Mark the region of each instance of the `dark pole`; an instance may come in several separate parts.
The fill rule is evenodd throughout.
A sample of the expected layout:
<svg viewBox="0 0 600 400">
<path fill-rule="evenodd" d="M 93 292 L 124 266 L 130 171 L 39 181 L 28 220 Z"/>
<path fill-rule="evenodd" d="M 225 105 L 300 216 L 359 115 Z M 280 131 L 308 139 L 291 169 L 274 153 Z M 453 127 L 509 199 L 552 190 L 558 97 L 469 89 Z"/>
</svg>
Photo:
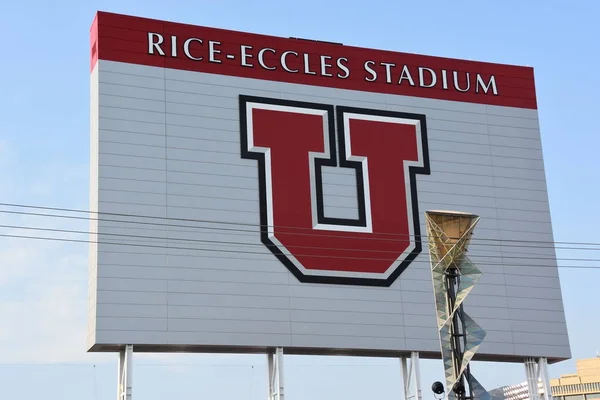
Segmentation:
<svg viewBox="0 0 600 400">
<path fill-rule="evenodd" d="M 464 351 L 467 342 L 465 325 L 463 315 L 463 308 L 461 304 L 452 318 L 451 332 L 451 351 L 453 355 L 453 365 L 455 374 L 458 378 L 454 388 L 450 388 L 454 393 L 457 400 L 462 400 L 473 399 L 472 390 L 470 379 L 470 367 L 468 364 L 463 373 L 459 376 L 460 366 L 459 362 L 463 359 Z M 446 283 L 448 303 L 450 310 L 454 308 L 456 301 L 456 295 L 460 281 L 460 274 L 458 269 L 453 265 L 446 269 Z"/>
</svg>

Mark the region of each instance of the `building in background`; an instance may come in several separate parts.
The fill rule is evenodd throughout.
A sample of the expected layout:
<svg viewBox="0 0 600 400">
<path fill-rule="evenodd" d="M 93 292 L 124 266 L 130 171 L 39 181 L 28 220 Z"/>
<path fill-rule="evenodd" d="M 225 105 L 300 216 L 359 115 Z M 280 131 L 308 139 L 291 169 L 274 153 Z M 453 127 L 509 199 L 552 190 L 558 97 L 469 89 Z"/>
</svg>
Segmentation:
<svg viewBox="0 0 600 400">
<path fill-rule="evenodd" d="M 529 393 L 527 381 L 525 381 L 518 384 L 505 386 L 494 389 L 489 392 L 492 398 L 496 400 L 529 400 Z M 538 391 L 540 400 L 546 400 L 546 398 L 543 387 L 543 383 L 540 379 L 538 382 Z"/>
<path fill-rule="evenodd" d="M 576 365 L 577 369 L 577 373 L 571 374 L 561 375 L 560 378 L 552 379 L 550 384 L 553 397 L 557 400 L 596 400 L 600 399 L 600 357 L 591 358 L 578 360 Z"/>
<path fill-rule="evenodd" d="M 576 364 L 577 372 L 572 374 L 566 374 L 549 381 L 553 399 L 547 400 L 600 400 L 600 355 L 599 357 L 577 360 Z M 518 384 L 500 387 L 490 391 L 490 395 L 495 399 L 504 400 L 530 400 L 527 381 Z M 538 381 L 538 386 L 539 400 L 546 400 L 542 382 Z"/>
</svg>

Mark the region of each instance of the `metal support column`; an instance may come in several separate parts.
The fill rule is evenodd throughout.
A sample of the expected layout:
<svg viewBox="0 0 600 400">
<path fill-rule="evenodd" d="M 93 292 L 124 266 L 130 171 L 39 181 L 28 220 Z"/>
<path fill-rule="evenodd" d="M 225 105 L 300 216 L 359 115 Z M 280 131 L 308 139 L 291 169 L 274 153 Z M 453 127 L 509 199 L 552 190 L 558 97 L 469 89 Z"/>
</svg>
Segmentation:
<svg viewBox="0 0 600 400">
<path fill-rule="evenodd" d="M 126 345 L 124 349 L 120 351 L 119 355 L 118 374 L 118 393 L 117 400 L 132 400 L 132 369 L 133 345 Z"/>
<path fill-rule="evenodd" d="M 524 363 L 525 367 L 528 387 L 529 397 L 530 400 L 541 400 L 540 391 L 542 391 L 544 395 L 544 400 L 553 400 L 553 399 L 549 382 L 549 377 L 547 363 L 547 358 L 541 358 L 537 359 L 531 358 L 526 358 Z"/>
<path fill-rule="evenodd" d="M 284 400 L 284 386 L 283 363 L 283 348 L 276 348 L 275 352 L 271 352 L 267 353 L 268 369 L 268 382 L 269 386 L 268 395 L 268 400 Z"/>
<path fill-rule="evenodd" d="M 419 352 L 411 352 L 410 365 L 407 366 L 407 357 L 401 357 L 401 365 L 404 388 L 404 396 L 405 400 L 422 400 L 421 381 L 419 361 Z"/>
<path fill-rule="evenodd" d="M 546 400 L 553 400 L 550 384 L 550 379 L 549 375 L 548 368 L 547 358 L 540 358 L 538 361 L 539 374 L 542 380 L 542 387 L 545 399 Z"/>
</svg>

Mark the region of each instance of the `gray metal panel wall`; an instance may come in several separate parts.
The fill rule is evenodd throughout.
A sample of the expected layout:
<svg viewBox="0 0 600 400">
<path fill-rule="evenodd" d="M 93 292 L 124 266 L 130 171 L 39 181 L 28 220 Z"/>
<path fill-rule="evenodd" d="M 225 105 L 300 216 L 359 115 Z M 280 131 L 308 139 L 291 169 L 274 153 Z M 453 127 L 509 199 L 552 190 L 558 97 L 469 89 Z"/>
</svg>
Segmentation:
<svg viewBox="0 0 600 400">
<path fill-rule="evenodd" d="M 482 217 L 469 255 L 485 273 L 466 301 L 467 310 L 489 334 L 478 354 L 509 357 L 523 355 L 559 358 L 570 357 L 569 345 L 554 251 L 549 244 L 553 238 L 546 188 L 537 111 L 256 80 L 111 62 L 100 60 L 91 78 L 99 82 L 91 103 L 98 102 L 98 115 L 93 114 L 92 136 L 97 128 L 98 152 L 92 156 L 92 169 L 98 168 L 98 211 L 141 217 L 104 216 L 98 225 L 100 242 L 97 255 L 97 265 L 92 261 L 89 278 L 98 285 L 90 296 L 90 307 L 97 307 L 90 324 L 90 347 L 115 344 L 269 346 L 439 352 L 429 259 L 426 248 L 390 288 L 379 288 L 300 283 L 262 244 L 255 228 L 259 221 L 257 162 L 240 158 L 238 95 L 242 94 L 427 114 L 431 176 L 417 175 L 421 231 L 425 233 L 424 210 L 447 209 L 476 213 Z M 353 188 L 347 174 L 329 171 L 325 176 L 326 216 L 351 216 L 357 201 L 343 195 Z M 530 241 L 550 242 L 543 246 L 531 246 Z M 200 221 L 221 221 L 220 226 Z"/>
</svg>

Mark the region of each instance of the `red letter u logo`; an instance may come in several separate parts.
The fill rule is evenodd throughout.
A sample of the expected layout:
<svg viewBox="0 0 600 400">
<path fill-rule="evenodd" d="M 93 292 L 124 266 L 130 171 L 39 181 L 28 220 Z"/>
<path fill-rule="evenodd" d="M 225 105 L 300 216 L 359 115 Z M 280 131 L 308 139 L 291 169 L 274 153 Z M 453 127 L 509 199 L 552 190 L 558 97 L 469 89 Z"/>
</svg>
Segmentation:
<svg viewBox="0 0 600 400">
<path fill-rule="evenodd" d="M 310 282 L 389 286 L 421 251 L 420 227 L 415 174 L 429 174 L 425 115 L 373 110 L 274 99 L 240 96 L 241 150 L 242 158 L 258 160 L 261 226 L 261 240 L 278 259 L 302 282 Z M 331 215 L 336 206 L 325 204 L 329 197 L 346 207 L 354 205 L 355 217 L 343 217 Z M 345 188 L 345 194 L 330 193 L 341 188 Z M 356 187 L 339 182 L 348 182 L 348 177 Z M 348 187 L 354 188 L 349 196 Z M 335 178 L 333 184 L 326 181 Z"/>
</svg>

